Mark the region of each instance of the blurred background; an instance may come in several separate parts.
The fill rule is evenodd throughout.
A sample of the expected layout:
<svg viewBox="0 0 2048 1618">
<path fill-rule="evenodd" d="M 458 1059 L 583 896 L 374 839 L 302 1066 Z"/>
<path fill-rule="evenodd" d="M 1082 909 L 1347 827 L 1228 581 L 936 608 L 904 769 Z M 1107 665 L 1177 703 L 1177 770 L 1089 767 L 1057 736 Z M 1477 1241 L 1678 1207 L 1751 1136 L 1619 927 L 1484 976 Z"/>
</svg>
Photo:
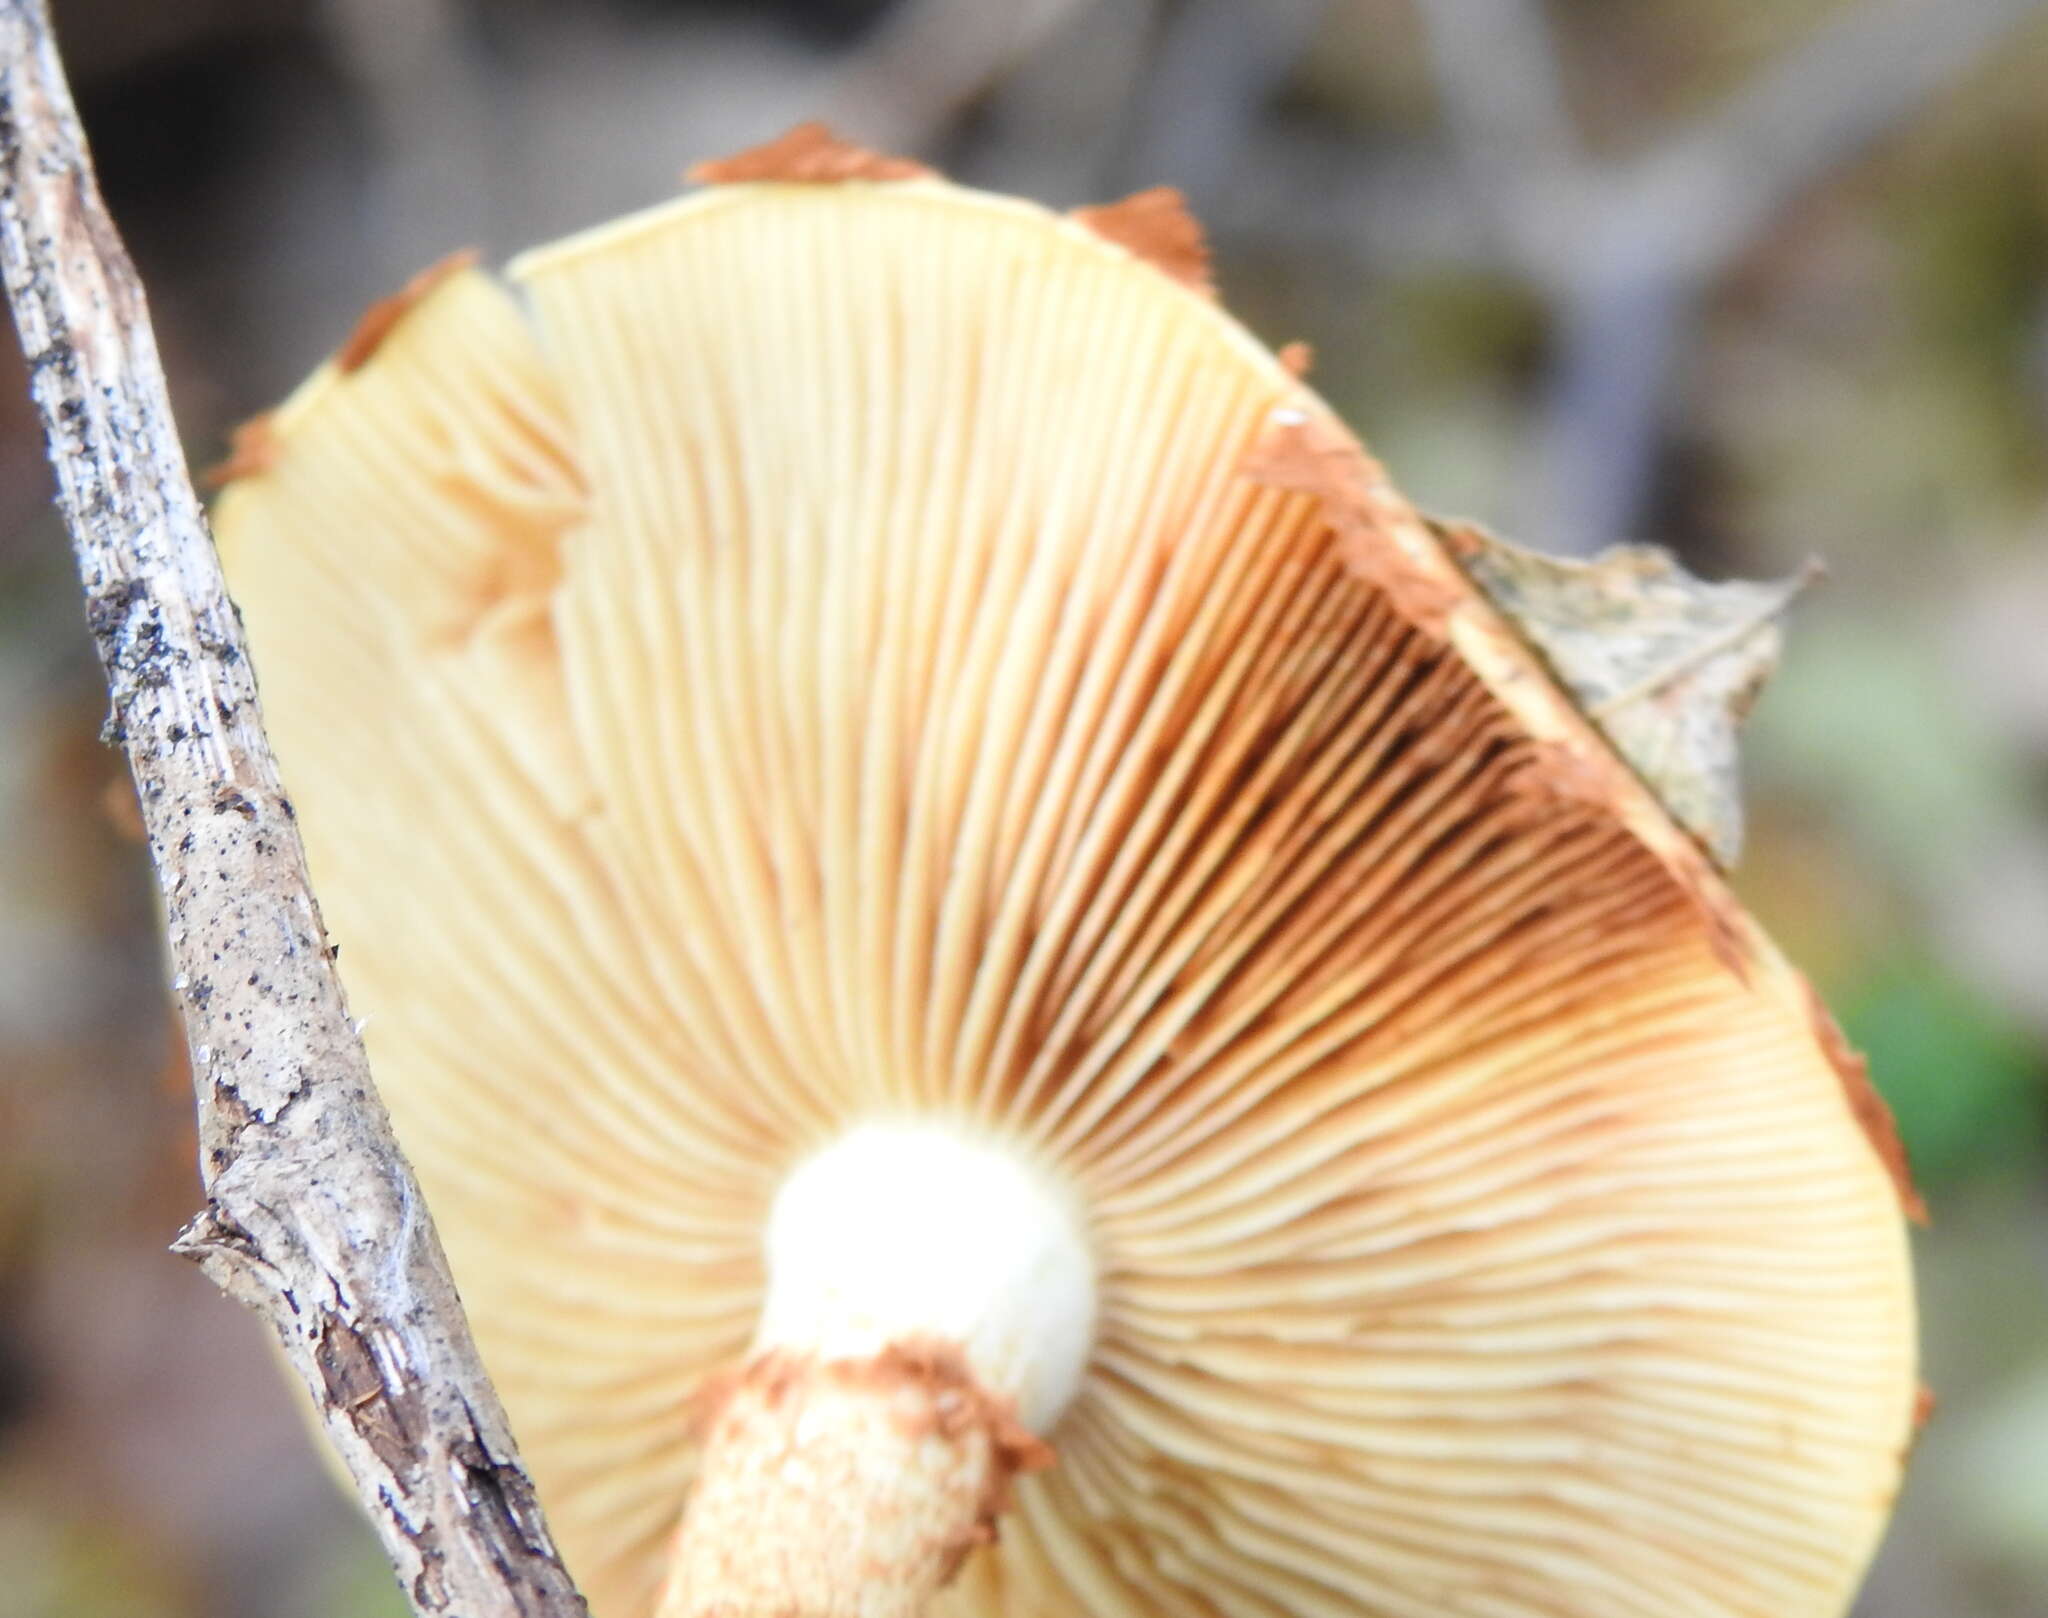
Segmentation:
<svg viewBox="0 0 2048 1618">
<path fill-rule="evenodd" d="M 454 245 L 512 250 L 671 194 L 682 167 L 822 114 L 867 143 L 924 156 L 965 181 L 1071 205 L 1170 181 L 1210 226 L 1223 295 L 1264 339 L 1312 341 L 1319 385 L 1423 504 L 1564 551 L 1648 538 L 1712 576 L 1784 574 L 1818 553 L 1830 575 L 1798 605 L 1785 667 L 1750 728 L 1751 842 L 1737 885 L 1836 1005 L 1898 1113 L 1936 1219 L 1919 1239 L 1928 1380 L 1941 1396 L 1861 1618 L 2045 1618 L 2048 1591 L 2048 4 L 2019 0 L 795 0 L 712 6 L 641 0 L 56 0 L 56 17 L 109 197 L 145 277 L 190 452 L 214 460 L 229 424 L 273 401 L 345 334 L 363 305 Z M 256 1326 L 164 1247 L 198 1203 L 187 1082 L 161 984 L 149 881 L 116 757 L 95 740 L 105 704 L 12 343 L 0 383 L 0 1618 L 397 1618 L 403 1610 L 371 1540 L 316 1463 Z"/>
</svg>

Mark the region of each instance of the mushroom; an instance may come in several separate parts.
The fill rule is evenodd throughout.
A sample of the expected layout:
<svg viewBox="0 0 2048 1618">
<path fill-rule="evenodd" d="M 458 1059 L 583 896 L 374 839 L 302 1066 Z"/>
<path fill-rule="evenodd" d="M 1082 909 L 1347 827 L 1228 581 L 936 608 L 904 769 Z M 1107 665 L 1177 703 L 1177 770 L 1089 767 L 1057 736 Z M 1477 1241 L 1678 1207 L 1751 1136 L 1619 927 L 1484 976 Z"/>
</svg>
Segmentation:
<svg viewBox="0 0 2048 1618">
<path fill-rule="evenodd" d="M 558 1537 L 598 1616 L 1156 1613 L 1161 1618 L 1811 1618 L 1842 1613 L 1889 1511 L 1915 1406 L 1913 1311 L 1895 1142 L 1835 1028 L 1715 869 L 1324 404 L 1204 291 L 1198 236 L 1170 198 L 1062 217 L 804 133 L 711 171 L 708 190 L 524 256 L 505 287 L 466 264 L 422 281 L 241 443 L 215 520 L 261 668 L 266 705 L 379 1077 Z"/>
</svg>

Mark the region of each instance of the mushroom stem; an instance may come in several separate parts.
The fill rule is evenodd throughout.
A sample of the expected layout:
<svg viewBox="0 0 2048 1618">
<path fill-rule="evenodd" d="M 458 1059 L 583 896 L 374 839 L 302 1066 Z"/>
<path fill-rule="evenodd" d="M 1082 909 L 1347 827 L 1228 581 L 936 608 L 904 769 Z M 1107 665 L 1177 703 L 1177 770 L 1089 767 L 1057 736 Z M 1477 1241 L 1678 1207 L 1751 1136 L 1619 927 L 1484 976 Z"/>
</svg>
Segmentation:
<svg viewBox="0 0 2048 1618">
<path fill-rule="evenodd" d="M 871 1359 L 827 1362 L 774 1350 L 759 1356 L 713 1396 L 701 1460 L 656 1618 L 917 1618 L 973 1547 L 992 1540 L 1011 1476 L 1050 1463 L 1051 1451 L 1016 1422 L 1010 1402 L 982 1389 L 956 1347 L 916 1343 L 890 1346 Z"/>
</svg>

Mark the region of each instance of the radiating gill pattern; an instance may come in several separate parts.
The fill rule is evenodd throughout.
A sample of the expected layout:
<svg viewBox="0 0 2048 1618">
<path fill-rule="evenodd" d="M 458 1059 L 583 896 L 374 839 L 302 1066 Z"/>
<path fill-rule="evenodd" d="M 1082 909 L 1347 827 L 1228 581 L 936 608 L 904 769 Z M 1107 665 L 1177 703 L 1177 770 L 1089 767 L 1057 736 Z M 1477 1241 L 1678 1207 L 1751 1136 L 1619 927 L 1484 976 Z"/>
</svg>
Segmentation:
<svg viewBox="0 0 2048 1618">
<path fill-rule="evenodd" d="M 941 1600 L 946 1615 L 1141 1611 L 1190 1618 L 1826 1618 L 1841 1611 L 1888 1507 L 1913 1394 L 1909 1288 L 1891 1190 L 1848 1114 L 1794 978 L 1767 948 L 1739 977 L 1715 954 L 1693 892 L 1611 805 L 1527 786 L 1551 766 L 1495 683 L 1346 564 L 1319 499 L 1247 478 L 1245 459 L 1297 382 L 1211 304 L 1083 228 L 1027 206 L 920 181 L 724 188 L 545 250 L 515 267 L 516 294 L 467 271 L 431 289 L 355 373 L 320 372 L 278 416 L 265 467 L 230 487 L 217 518 L 347 978 L 384 1087 L 560 1539 L 600 1618 L 647 1613 L 691 1474 L 691 1395 L 748 1349 L 761 1299 L 761 1223 L 788 1166 L 865 1118 L 943 1115 L 1029 1155 L 1080 1199 L 1102 1279 L 1092 1368 L 1053 1437 L 1059 1454 Z"/>
</svg>

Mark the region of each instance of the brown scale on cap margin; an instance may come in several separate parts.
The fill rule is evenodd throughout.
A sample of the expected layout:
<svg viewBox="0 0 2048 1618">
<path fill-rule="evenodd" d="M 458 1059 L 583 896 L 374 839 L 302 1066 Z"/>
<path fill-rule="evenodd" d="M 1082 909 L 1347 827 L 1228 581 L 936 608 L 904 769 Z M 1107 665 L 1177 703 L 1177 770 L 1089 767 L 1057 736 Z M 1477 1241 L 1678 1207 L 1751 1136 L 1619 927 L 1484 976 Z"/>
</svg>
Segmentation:
<svg viewBox="0 0 2048 1618">
<path fill-rule="evenodd" d="M 1923 1380 L 1916 1384 L 1913 1408 L 1907 1435 L 1901 1451 L 1899 1463 L 1902 1469 L 1910 1465 L 1923 1439 L 1926 1429 L 1936 1414 L 1939 1400 L 1933 1389 Z"/>
<path fill-rule="evenodd" d="M 802 183 L 836 183 L 848 181 L 902 181 L 932 176 L 933 170 L 915 160 L 879 153 L 840 137 L 821 121 L 807 121 L 768 141 L 721 158 L 700 161 L 687 169 L 687 179 L 705 185 L 763 182 Z"/>
<path fill-rule="evenodd" d="M 201 481 L 209 490 L 216 490 L 237 479 L 269 472 L 277 463 L 283 448 L 275 430 L 275 411 L 264 411 L 248 419 L 231 430 L 228 454 L 201 474 Z"/>
<path fill-rule="evenodd" d="M 403 318 L 440 283 L 478 263 L 481 254 L 472 247 L 451 253 L 417 273 L 394 293 L 370 305 L 334 356 L 334 365 L 341 374 L 351 374 L 366 364 Z"/>
<path fill-rule="evenodd" d="M 1809 1011 L 1817 1039 L 1841 1083 L 1852 1112 L 1895 1185 L 1904 1214 L 1912 1223 L 1925 1227 L 1929 1222 L 1928 1210 L 1912 1179 L 1909 1160 L 1890 1108 L 1872 1083 L 1866 1059 L 1854 1049 L 1810 982 L 1802 979 Z"/>
<path fill-rule="evenodd" d="M 1340 555 L 1353 574 L 1386 595 L 1393 610 L 1431 640 L 1442 642 L 1451 616 L 1465 596 L 1451 581 L 1430 575 L 1392 539 L 1382 519 L 1390 488 L 1384 472 L 1348 434 L 1313 410 L 1293 408 L 1277 411 L 1240 464 L 1241 475 L 1273 488 L 1315 495 L 1321 501 L 1323 520 L 1337 537 Z"/>
<path fill-rule="evenodd" d="M 1157 186 L 1135 193 L 1115 203 L 1073 209 L 1069 217 L 1102 239 L 1115 243 L 1183 285 L 1203 295 L 1215 297 L 1204 230 L 1188 208 L 1182 194 L 1172 186 Z"/>
</svg>

